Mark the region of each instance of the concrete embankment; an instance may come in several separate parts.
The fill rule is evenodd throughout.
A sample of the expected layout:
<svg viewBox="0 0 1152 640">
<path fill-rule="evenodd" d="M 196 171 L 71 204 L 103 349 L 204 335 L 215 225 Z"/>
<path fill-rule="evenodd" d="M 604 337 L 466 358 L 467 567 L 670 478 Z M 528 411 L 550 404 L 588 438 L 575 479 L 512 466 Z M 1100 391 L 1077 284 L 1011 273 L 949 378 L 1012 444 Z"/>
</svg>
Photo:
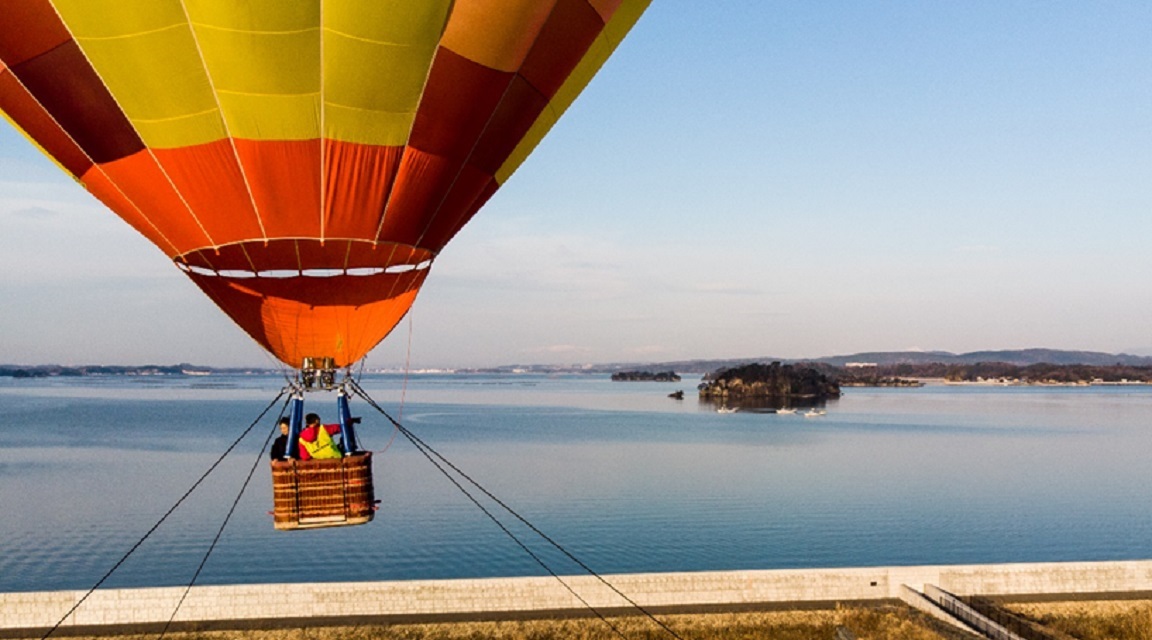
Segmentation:
<svg viewBox="0 0 1152 640">
<path fill-rule="evenodd" d="M 588 610 L 581 600 L 603 612 L 627 611 L 632 605 L 619 594 L 652 612 L 723 610 L 812 606 L 900 599 L 903 584 L 920 591 L 933 584 L 953 594 L 1035 597 L 1152 593 L 1152 562 L 1146 561 L 891 567 L 642 574 L 604 576 L 615 590 L 591 576 L 566 577 L 563 584 L 552 577 L 340 583 L 198 586 L 191 589 L 173 620 L 178 628 L 233 628 L 345 622 L 400 622 L 582 614 Z M 94 632 L 102 628 L 151 629 L 168 622 L 185 591 L 182 587 L 97 590 L 62 622 L 60 633 Z M 84 595 L 83 591 L 0 593 L 0 636 L 34 635 L 35 631 L 50 628 Z"/>
</svg>

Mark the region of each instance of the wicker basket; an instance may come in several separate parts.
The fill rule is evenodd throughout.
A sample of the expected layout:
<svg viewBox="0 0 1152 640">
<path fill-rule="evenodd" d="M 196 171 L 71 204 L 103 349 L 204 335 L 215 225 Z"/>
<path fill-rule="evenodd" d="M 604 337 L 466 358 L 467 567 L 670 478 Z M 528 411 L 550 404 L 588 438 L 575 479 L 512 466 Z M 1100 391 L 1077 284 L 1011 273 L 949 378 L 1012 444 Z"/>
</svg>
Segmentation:
<svg viewBox="0 0 1152 640">
<path fill-rule="evenodd" d="M 275 529 L 283 530 L 364 524 L 372 520 L 376 506 L 372 476 L 371 451 L 336 459 L 287 460 L 271 462 L 273 487 Z"/>
</svg>

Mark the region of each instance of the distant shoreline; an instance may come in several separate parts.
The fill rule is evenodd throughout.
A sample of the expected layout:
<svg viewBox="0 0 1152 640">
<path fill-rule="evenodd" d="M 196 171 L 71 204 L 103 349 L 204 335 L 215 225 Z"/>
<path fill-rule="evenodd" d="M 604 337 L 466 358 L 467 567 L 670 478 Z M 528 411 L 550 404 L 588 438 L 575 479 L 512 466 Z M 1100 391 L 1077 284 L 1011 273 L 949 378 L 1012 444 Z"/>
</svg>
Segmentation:
<svg viewBox="0 0 1152 640">
<path fill-rule="evenodd" d="M 401 367 L 368 367 L 364 373 L 381 375 L 611 375 L 631 371 L 662 371 L 690 377 L 755 363 L 779 362 L 815 368 L 825 374 L 834 376 L 843 387 L 866 386 L 899 387 L 920 384 L 973 384 L 987 386 L 1119 386 L 1152 384 L 1152 357 L 1088 351 L 1048 349 L 1020 349 L 1016 350 L 980 351 L 957 354 L 941 351 L 862 352 L 850 355 L 809 358 L 760 357 L 641 362 L 546 364 L 514 364 L 489 367 L 420 367 L 406 370 Z M 0 377 L 19 378 L 105 376 L 135 376 L 282 375 L 291 369 L 272 366 L 240 367 L 220 367 L 183 362 L 175 364 L 111 365 L 0 364 Z"/>
<path fill-rule="evenodd" d="M 1131 381 L 1127 380 L 1115 381 L 1106 381 L 1102 380 L 1081 382 L 1057 382 L 1010 380 L 1005 381 L 995 380 L 965 381 L 955 381 L 940 379 L 937 383 L 936 379 L 925 384 L 935 384 L 951 386 L 981 386 L 985 387 L 1010 386 L 1072 387 L 1111 386 L 1152 386 L 1152 381 Z"/>
</svg>

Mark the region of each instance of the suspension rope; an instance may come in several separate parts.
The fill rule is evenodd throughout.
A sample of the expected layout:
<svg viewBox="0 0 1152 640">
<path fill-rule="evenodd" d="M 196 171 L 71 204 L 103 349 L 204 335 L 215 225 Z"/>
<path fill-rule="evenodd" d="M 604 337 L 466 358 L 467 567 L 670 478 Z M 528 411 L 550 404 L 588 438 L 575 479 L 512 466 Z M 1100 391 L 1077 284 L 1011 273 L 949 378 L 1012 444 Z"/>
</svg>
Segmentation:
<svg viewBox="0 0 1152 640">
<path fill-rule="evenodd" d="M 363 377 L 366 365 L 367 354 L 360 359 L 359 364 L 359 370 L 354 374 L 351 373 L 351 367 L 349 367 L 349 371 L 347 376 L 355 380 L 359 380 Z"/>
<path fill-rule="evenodd" d="M 626 638 L 619 629 L 577 592 L 559 575 L 521 540 L 437 461 L 433 454 L 439 457 L 435 452 L 429 453 L 430 449 L 418 439 L 414 439 L 411 433 L 393 421 L 394 427 L 393 433 L 401 432 L 429 461 L 443 475 L 506 535 L 570 593 L 610 628 L 614 633 L 622 638 Z M 367 402 L 383 414 L 391 421 L 391 417 L 370 399 L 358 392 Z"/>
<path fill-rule="evenodd" d="M 404 374 L 401 392 L 398 415 L 398 420 L 403 420 L 403 413 L 406 400 L 406 394 L 410 376 L 412 347 L 414 328 L 413 314 L 410 309 L 408 314 L 406 350 L 404 369 Z M 395 429 L 393 433 L 393 439 L 395 436 Z"/>
<path fill-rule="evenodd" d="M 43 635 L 40 640 L 45 640 L 55 632 L 69 616 L 73 613 L 118 569 L 203 482 L 222 462 L 232 451 L 264 417 L 271 408 L 287 393 L 288 389 L 282 389 L 277 396 L 244 431 L 194 483 L 126 553 Z"/>
<path fill-rule="evenodd" d="M 679 640 L 684 640 L 680 635 L 642 606 L 629 597 L 586 564 L 465 473 L 433 448 L 393 418 L 354 381 L 352 387 L 353 391 L 379 412 L 403 435 L 447 478 L 472 502 L 508 536 L 583 604 L 618 635 L 624 637 L 622 633 L 597 610 L 578 594 L 536 554 L 531 550 L 487 509 L 442 466 L 441 462 L 552 546 L 612 591 L 671 636 Z"/>
<path fill-rule="evenodd" d="M 279 419 L 271 430 L 257 453 L 256 457 L 230 508 L 224 518 L 213 540 L 207 549 L 199 565 L 186 586 L 170 617 L 159 635 L 158 640 L 163 640 L 171 625 L 218 543 L 226 527 L 234 513 L 265 453 L 269 444 L 279 429 Z M 281 407 L 280 418 L 283 416 L 290 400 L 290 395 Z"/>
<path fill-rule="evenodd" d="M 413 314 L 410 309 L 407 315 L 407 340 L 406 353 L 399 405 L 399 419 L 403 420 L 403 413 L 406 401 L 406 396 L 410 373 L 413 329 L 414 323 L 413 318 Z M 394 427 L 387 442 L 380 453 L 387 451 L 394 443 L 398 430 Z"/>
</svg>

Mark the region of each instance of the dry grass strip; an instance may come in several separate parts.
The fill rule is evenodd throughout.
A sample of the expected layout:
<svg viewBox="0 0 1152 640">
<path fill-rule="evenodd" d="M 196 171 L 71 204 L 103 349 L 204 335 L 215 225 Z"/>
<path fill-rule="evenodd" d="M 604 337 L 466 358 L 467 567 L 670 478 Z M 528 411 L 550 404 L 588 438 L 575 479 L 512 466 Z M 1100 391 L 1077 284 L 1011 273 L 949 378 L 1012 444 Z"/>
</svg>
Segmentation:
<svg viewBox="0 0 1152 640">
<path fill-rule="evenodd" d="M 950 628 L 899 604 L 873 607 L 843 607 L 832 610 L 809 610 L 668 615 L 659 618 L 685 640 L 713 639 L 734 640 L 832 640 L 841 626 L 851 630 L 859 640 L 967 640 L 974 637 Z M 324 627 L 266 630 L 190 632 L 171 632 L 164 637 L 170 640 L 618 640 L 618 636 L 599 619 L 576 618 L 567 619 L 380 625 L 349 627 Z M 648 619 L 641 617 L 616 617 L 609 619 L 628 640 L 666 640 L 672 638 Z M 154 635 L 124 635 L 100 640 L 156 640 Z"/>
<path fill-rule="evenodd" d="M 1045 602 L 1039 603 L 1008 603 L 1003 606 L 1032 620 L 1080 640 L 1152 640 L 1152 600 L 1111 600 L 1105 601 Z"/>
</svg>

